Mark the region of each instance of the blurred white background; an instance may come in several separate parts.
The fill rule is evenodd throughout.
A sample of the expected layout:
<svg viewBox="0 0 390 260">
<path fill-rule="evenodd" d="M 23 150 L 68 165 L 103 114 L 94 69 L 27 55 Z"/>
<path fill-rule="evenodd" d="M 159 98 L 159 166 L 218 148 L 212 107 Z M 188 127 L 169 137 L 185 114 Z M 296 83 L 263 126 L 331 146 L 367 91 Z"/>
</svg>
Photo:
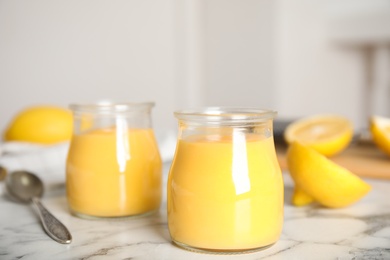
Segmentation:
<svg viewBox="0 0 390 260">
<path fill-rule="evenodd" d="M 390 117 L 390 0 L 174 0 L 81 0 L 56 1 L 46 0 L 0 0 L 0 126 L 1 132 L 16 113 L 26 106 L 40 104 L 57 104 L 65 107 L 74 102 L 91 102 L 104 99 L 133 102 L 140 101 L 154 101 L 153 122 L 157 134 L 162 134 L 176 128 L 176 123 L 172 113 L 174 109 L 214 105 L 252 106 L 277 110 L 280 118 L 294 118 L 321 113 L 337 113 L 349 117 L 358 129 L 365 127 L 369 115 L 374 113 Z"/>
</svg>

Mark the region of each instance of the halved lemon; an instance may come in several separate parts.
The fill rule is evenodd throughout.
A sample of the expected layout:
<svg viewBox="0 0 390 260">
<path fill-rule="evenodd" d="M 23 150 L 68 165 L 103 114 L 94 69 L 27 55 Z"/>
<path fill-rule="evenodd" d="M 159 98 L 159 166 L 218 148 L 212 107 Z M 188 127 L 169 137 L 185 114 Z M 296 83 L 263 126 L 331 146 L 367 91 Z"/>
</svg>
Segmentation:
<svg viewBox="0 0 390 260">
<path fill-rule="evenodd" d="M 383 151 L 390 156 L 390 118 L 383 117 L 379 116 L 372 116 L 370 120 L 370 129 L 373 140 L 376 145 Z"/>
<path fill-rule="evenodd" d="M 372 187 L 357 176 L 346 169 L 336 164 L 326 157 L 313 149 L 298 142 L 294 142 L 288 147 L 287 160 L 289 171 L 296 185 L 305 193 L 324 206 L 334 208 L 344 207 L 355 203 L 369 192 Z"/>
<path fill-rule="evenodd" d="M 305 118 L 293 122 L 287 127 L 284 133 L 284 137 L 287 143 L 291 143 L 295 141 L 298 141 L 314 149 L 324 155 L 328 156 L 332 156 L 340 152 L 346 148 L 352 140 L 353 134 L 353 127 L 351 122 L 345 117 L 337 115 L 319 115 Z"/>
</svg>

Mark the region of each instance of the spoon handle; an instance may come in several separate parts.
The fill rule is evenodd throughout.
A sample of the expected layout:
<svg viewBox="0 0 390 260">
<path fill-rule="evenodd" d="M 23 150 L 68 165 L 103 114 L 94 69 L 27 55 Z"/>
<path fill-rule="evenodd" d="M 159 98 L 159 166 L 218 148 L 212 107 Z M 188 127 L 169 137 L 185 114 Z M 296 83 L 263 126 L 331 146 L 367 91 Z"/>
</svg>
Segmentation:
<svg viewBox="0 0 390 260">
<path fill-rule="evenodd" d="M 72 237 L 70 233 L 66 227 L 56 218 L 44 207 L 38 198 L 34 197 L 32 201 L 38 211 L 39 216 L 44 229 L 47 234 L 54 240 L 58 242 L 63 244 L 67 244 L 71 243 L 72 239 Z"/>
</svg>

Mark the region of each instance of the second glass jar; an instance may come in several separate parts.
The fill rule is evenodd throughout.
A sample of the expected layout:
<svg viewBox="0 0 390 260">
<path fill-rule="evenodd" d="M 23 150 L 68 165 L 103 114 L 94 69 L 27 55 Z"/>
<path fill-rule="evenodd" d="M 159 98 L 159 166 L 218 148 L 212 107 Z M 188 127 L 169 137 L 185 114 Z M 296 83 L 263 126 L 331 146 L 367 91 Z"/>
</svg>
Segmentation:
<svg viewBox="0 0 390 260">
<path fill-rule="evenodd" d="M 74 120 L 74 132 L 71 141 L 67 159 L 66 172 L 66 184 L 68 204 L 72 213 L 78 216 L 87 218 L 124 217 L 146 214 L 157 210 L 160 206 L 161 196 L 162 163 L 152 127 L 150 114 L 154 103 L 98 103 L 82 105 L 76 104 L 70 106 L 73 112 Z"/>
</svg>

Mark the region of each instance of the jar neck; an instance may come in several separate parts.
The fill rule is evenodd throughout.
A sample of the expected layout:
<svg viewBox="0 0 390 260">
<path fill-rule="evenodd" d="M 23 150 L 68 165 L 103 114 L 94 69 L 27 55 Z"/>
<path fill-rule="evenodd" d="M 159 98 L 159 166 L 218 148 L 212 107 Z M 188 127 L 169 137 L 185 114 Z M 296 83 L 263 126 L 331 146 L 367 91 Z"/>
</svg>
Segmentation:
<svg viewBox="0 0 390 260">
<path fill-rule="evenodd" d="M 103 102 L 97 102 L 99 103 L 85 104 L 72 104 L 68 107 L 72 110 L 74 114 L 87 114 L 102 115 L 111 116 L 109 115 L 115 116 L 119 115 L 128 116 L 139 113 L 150 113 L 151 109 L 154 107 L 154 103 L 150 102 L 138 103 L 125 103 Z"/>
<path fill-rule="evenodd" d="M 238 134 L 253 135 L 257 135 L 263 138 L 273 137 L 273 119 L 276 114 L 275 111 L 246 108 L 214 108 L 208 108 L 196 110 L 175 112 L 175 115 L 178 120 L 179 126 L 179 139 L 185 139 L 191 136 L 202 136 L 206 135 L 211 136 L 233 136 Z"/>
<path fill-rule="evenodd" d="M 232 126 L 249 125 L 253 124 L 254 125 L 271 120 L 277 115 L 276 111 L 253 108 L 246 108 L 224 107 L 206 107 L 208 108 L 203 108 L 191 110 L 185 110 L 177 111 L 174 113 L 177 119 L 187 124 L 196 125 L 221 126 Z"/>
<path fill-rule="evenodd" d="M 125 129 L 130 128 L 152 128 L 151 119 L 151 110 L 154 105 L 153 103 L 97 103 L 95 104 L 73 104 L 69 106 L 73 113 L 74 123 L 74 133 L 80 133 L 96 129 L 117 128 Z"/>
<path fill-rule="evenodd" d="M 193 124 L 183 121 L 179 120 L 178 139 L 185 139 L 191 136 L 203 136 L 207 135 L 212 136 L 212 135 L 219 136 L 232 136 L 238 133 L 248 135 L 257 135 L 266 138 L 273 136 L 273 123 L 272 118 L 264 122 L 252 123 L 247 125 L 243 124 L 237 125 L 209 125 L 205 124 L 201 125 L 197 124 Z"/>
</svg>

